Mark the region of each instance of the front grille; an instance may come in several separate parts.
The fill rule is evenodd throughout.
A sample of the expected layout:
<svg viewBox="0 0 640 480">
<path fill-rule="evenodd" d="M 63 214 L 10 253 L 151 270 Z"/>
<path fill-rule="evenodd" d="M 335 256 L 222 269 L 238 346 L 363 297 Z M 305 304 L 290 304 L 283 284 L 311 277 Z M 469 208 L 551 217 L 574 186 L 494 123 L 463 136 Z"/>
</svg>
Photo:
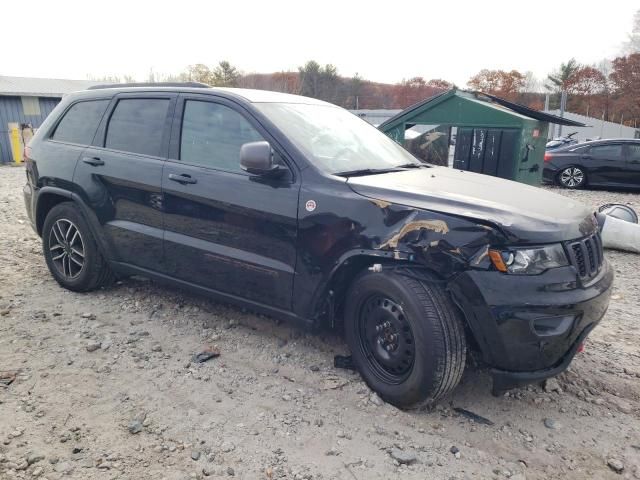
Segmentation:
<svg viewBox="0 0 640 480">
<path fill-rule="evenodd" d="M 576 268 L 581 279 L 590 279 L 597 275 L 604 261 L 602 242 L 599 233 L 597 233 L 579 240 L 566 243 L 570 263 Z"/>
</svg>

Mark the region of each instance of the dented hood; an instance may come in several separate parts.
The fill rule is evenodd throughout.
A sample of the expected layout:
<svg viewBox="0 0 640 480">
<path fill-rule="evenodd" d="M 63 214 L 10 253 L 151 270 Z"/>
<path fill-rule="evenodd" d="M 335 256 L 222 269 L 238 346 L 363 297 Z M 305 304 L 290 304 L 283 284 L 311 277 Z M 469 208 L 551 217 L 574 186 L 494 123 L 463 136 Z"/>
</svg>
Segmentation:
<svg viewBox="0 0 640 480">
<path fill-rule="evenodd" d="M 528 243 L 548 243 L 576 239 L 593 233 L 597 227 L 594 215 L 587 207 L 566 197 L 542 189 L 495 177 L 442 167 L 434 167 L 349 178 L 348 185 L 357 193 L 367 197 L 394 203 L 488 222 L 498 227 L 511 242 Z"/>
</svg>

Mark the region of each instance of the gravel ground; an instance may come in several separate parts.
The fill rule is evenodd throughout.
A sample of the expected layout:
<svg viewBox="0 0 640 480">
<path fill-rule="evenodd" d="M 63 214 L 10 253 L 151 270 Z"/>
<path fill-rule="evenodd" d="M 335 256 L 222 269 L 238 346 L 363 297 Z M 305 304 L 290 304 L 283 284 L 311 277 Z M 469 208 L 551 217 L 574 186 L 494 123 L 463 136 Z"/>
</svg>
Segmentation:
<svg viewBox="0 0 640 480">
<path fill-rule="evenodd" d="M 332 368 L 334 354 L 346 353 L 342 339 L 331 334 L 312 335 L 278 322 L 141 279 L 129 279 L 108 289 L 80 295 L 61 289 L 48 274 L 41 252 L 41 243 L 28 224 L 21 195 L 24 178 L 23 168 L 5 167 L 0 168 L 0 457 L 0 478 L 81 479 L 185 479 L 189 478 L 298 479 L 445 479 L 492 478 L 531 479 L 640 478 L 640 332 L 637 315 L 640 305 L 640 255 L 607 251 L 618 275 L 609 312 L 567 372 L 545 385 L 514 390 L 500 398 L 491 397 L 488 373 L 470 366 L 456 392 L 431 411 L 403 412 L 379 400 L 353 372 Z M 640 211 L 640 195 L 600 191 L 558 192 L 594 206 L 607 202 L 631 202 Z M 190 363 L 191 356 L 209 346 L 219 347 L 221 355 L 202 364 Z M 492 425 L 476 422 L 455 411 L 459 406 L 493 421 Z M 14 382 L 4 387 L 2 378 L 10 371 L 18 372 Z"/>
</svg>

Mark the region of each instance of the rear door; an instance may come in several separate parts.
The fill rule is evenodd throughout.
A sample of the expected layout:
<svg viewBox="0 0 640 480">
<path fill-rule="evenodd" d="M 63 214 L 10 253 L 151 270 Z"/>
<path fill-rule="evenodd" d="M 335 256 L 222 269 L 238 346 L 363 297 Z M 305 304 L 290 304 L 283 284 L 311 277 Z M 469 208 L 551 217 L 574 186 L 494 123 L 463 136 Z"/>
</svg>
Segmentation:
<svg viewBox="0 0 640 480">
<path fill-rule="evenodd" d="M 94 139 L 93 145 L 84 151 L 75 171 L 74 182 L 82 187 L 81 195 L 96 213 L 102 226 L 105 239 L 110 247 L 113 260 L 151 270 L 161 270 L 160 263 L 163 256 L 163 232 L 161 194 L 162 167 L 167 155 L 171 120 L 177 93 L 152 93 L 120 94 L 114 97 Z"/>
<path fill-rule="evenodd" d="M 604 143 L 593 145 L 589 148 L 588 154 L 581 154 L 580 162 L 587 168 L 587 182 L 591 184 L 624 184 L 625 160 L 623 156 L 622 143 Z"/>
<path fill-rule="evenodd" d="M 173 277 L 236 297 L 287 310 L 291 309 L 293 281 L 296 259 L 297 213 L 299 179 L 294 175 L 293 164 L 280 157 L 282 164 L 289 168 L 289 176 L 279 180 L 267 180 L 247 174 L 239 166 L 239 152 L 243 143 L 266 140 L 278 151 L 275 142 L 255 119 L 239 105 L 224 99 L 205 95 L 184 95 L 179 100 L 172 134 L 170 159 L 165 164 L 162 180 L 165 213 L 165 254 L 167 273 Z"/>
<path fill-rule="evenodd" d="M 636 188 L 640 188 L 640 143 L 629 143 L 625 145 L 626 174 L 624 175 L 625 185 Z"/>
</svg>

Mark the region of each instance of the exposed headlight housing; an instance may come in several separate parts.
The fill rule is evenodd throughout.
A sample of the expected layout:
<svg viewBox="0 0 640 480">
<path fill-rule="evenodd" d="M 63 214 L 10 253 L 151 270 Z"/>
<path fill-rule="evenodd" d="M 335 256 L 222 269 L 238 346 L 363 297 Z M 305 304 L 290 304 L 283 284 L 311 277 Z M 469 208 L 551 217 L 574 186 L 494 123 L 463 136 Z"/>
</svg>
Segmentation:
<svg viewBox="0 0 640 480">
<path fill-rule="evenodd" d="M 534 275 L 542 273 L 551 268 L 565 266 L 569 265 L 567 257 L 561 244 L 555 244 L 542 247 L 530 248 L 513 248 L 502 250 L 489 249 L 489 255 L 493 264 L 499 271 L 511 274 Z"/>
</svg>

